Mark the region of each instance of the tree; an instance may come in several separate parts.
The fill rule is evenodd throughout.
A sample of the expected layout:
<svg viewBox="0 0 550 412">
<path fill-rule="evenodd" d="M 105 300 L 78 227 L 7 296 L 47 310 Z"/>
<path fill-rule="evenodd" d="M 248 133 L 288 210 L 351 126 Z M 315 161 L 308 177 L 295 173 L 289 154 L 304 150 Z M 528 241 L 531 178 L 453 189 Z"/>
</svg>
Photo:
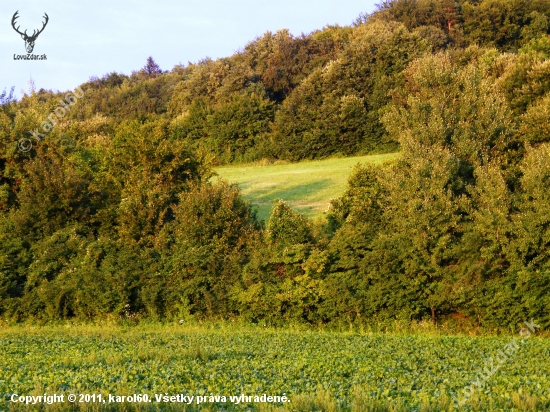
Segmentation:
<svg viewBox="0 0 550 412">
<path fill-rule="evenodd" d="M 14 86 L 10 89 L 10 93 L 8 95 L 5 89 L 1 94 L 0 92 L 0 106 L 11 103 L 11 102 L 15 102 L 17 100 L 14 98 L 14 94 L 15 86 Z"/>
<path fill-rule="evenodd" d="M 249 206 L 242 198 L 237 187 L 223 182 L 214 185 L 207 183 L 193 185 L 187 192 L 181 193 L 178 205 L 174 207 L 173 221 L 166 225 L 162 234 L 167 240 L 168 249 L 164 256 L 163 269 L 149 279 L 141 294 L 143 301 L 148 302 L 147 308 L 149 313 L 157 313 L 170 317 L 192 315 L 198 318 L 217 316 L 225 317 L 236 311 L 229 298 L 231 288 L 238 282 L 241 268 L 248 259 L 248 247 L 254 234 L 255 218 Z"/>
<path fill-rule="evenodd" d="M 162 74 L 162 71 L 159 66 L 151 56 L 148 56 L 146 64 L 142 70 L 147 76 L 152 78 L 156 77 L 161 74 Z"/>
<path fill-rule="evenodd" d="M 328 156 L 336 154 L 350 155 L 356 153 L 368 153 L 374 151 L 390 151 L 396 149 L 395 141 L 388 140 L 380 121 L 379 110 L 390 102 L 389 93 L 402 83 L 402 71 L 410 61 L 419 56 L 427 47 L 427 43 L 417 35 L 411 33 L 402 25 L 396 23 L 384 24 L 380 22 L 373 22 L 358 27 L 355 32 L 356 40 L 340 53 L 339 57 L 322 68 L 317 68 L 298 86 L 292 92 L 283 103 L 275 118 L 273 138 L 275 152 L 278 157 L 295 160 Z"/>
<path fill-rule="evenodd" d="M 381 175 L 381 186 L 387 195 L 382 203 L 387 227 L 373 256 L 384 256 L 381 252 L 388 249 L 395 250 L 394 256 L 399 256 L 399 264 L 392 263 L 394 276 L 400 278 L 409 298 L 429 309 L 434 322 L 437 314 L 452 309 L 450 292 L 461 269 L 461 260 L 466 258 L 462 249 L 464 233 L 471 229 L 470 220 L 478 221 L 480 236 L 487 241 L 476 250 L 467 251 L 476 255 L 478 260 L 484 260 L 481 254 L 501 251 L 501 236 L 506 236 L 506 228 L 502 229 L 502 214 L 507 215 L 506 203 L 492 198 L 495 192 L 484 178 L 491 175 L 479 172 L 489 163 L 495 163 L 506 169 L 507 153 L 511 150 L 512 128 L 509 110 L 503 97 L 489 80 L 488 68 L 480 58 L 462 67 L 447 53 L 427 57 L 413 62 L 405 72 L 407 95 L 397 99 L 382 119 L 389 133 L 399 140 L 403 153 L 396 165 Z M 494 204 L 495 214 L 475 213 L 476 208 Z M 476 197 L 472 190 L 479 182 L 483 194 Z M 505 181 L 497 189 L 506 189 Z"/>
<path fill-rule="evenodd" d="M 312 277 L 306 267 L 314 249 L 314 239 L 311 222 L 305 217 L 293 210 L 284 201 L 280 200 L 275 203 L 270 218 L 262 238 L 257 238 L 252 241 L 249 262 L 244 266 L 239 284 L 233 288 L 232 299 L 237 303 L 244 318 L 253 321 L 263 320 L 275 323 L 283 321 L 315 321 L 317 304 L 319 299 L 320 280 Z"/>
</svg>

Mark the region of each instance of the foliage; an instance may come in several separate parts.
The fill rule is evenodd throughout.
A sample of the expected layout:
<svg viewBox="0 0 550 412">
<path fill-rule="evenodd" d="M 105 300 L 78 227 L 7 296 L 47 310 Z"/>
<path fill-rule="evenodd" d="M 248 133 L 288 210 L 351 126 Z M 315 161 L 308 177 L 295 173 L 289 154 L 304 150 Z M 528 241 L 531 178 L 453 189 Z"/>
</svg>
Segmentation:
<svg viewBox="0 0 550 412">
<path fill-rule="evenodd" d="M 162 74 L 162 69 L 161 71 L 160 67 L 150 55 L 147 59 L 147 60 L 146 64 L 143 69 L 142 69 L 145 75 L 149 77 L 155 77 L 161 74 Z"/>
<path fill-rule="evenodd" d="M 14 86 L 10 89 L 10 93 L 8 95 L 5 89 L 0 95 L 0 106 L 2 106 L 16 101 L 16 99 L 14 97 L 14 92 L 15 88 Z"/>
<path fill-rule="evenodd" d="M 7 395 L 0 400 L 2 409 L 19 407 L 7 400 L 13 393 L 38 395 L 51 394 L 100 394 L 108 401 L 108 395 L 148 394 L 151 403 L 123 403 L 126 410 L 138 410 L 205 410 L 263 410 L 268 407 L 299 411 L 363 411 L 467 410 L 478 411 L 546 410 L 548 406 L 547 388 L 549 372 L 548 341 L 538 338 L 513 338 L 518 348 L 499 371 L 486 381 L 486 386 L 459 410 L 452 398 L 481 373 L 489 357 L 500 357 L 513 339 L 509 337 L 478 338 L 399 334 L 302 333 L 261 328 L 245 329 L 233 327 L 211 330 L 176 325 L 160 327 L 83 327 L 68 326 L 62 328 L 48 327 L 38 330 L 8 329 L 0 333 L 4 356 L 0 358 L 0 392 Z M 233 403 L 228 396 L 264 395 L 286 395 L 291 402 L 285 404 Z M 180 403 L 157 403 L 155 395 L 213 396 L 211 401 L 187 406 Z M 41 410 L 58 411 L 64 404 L 41 405 Z M 121 404 L 106 403 L 101 410 L 120 410 Z M 98 407 L 98 403 L 78 404 L 76 407 Z"/>
<path fill-rule="evenodd" d="M 550 10 L 550 5 L 544 0 L 397 0 L 386 0 L 378 7 L 381 14 L 402 22 L 410 29 L 425 26 L 433 26 L 442 29 L 453 43 L 460 46 L 467 44 L 474 44 L 498 48 L 505 51 L 516 50 L 532 39 L 549 32 L 550 28 L 548 19 Z"/>
<path fill-rule="evenodd" d="M 149 302 L 146 306 L 147 312 L 164 317 L 175 318 L 193 315 L 199 318 L 218 316 L 229 316 L 236 311 L 229 300 L 229 291 L 234 283 L 238 281 L 241 267 L 247 262 L 249 244 L 254 237 L 255 217 L 247 203 L 242 200 L 237 187 L 221 183 L 215 186 L 205 185 L 192 187 L 189 191 L 180 195 L 180 200 L 174 210 L 173 221 L 165 228 L 168 245 L 161 271 L 148 280 L 142 292 Z M 153 293 L 158 294 L 152 302 L 151 299 Z"/>
<path fill-rule="evenodd" d="M 240 93 L 233 95 L 229 101 L 219 103 L 213 106 L 204 100 L 194 100 L 187 115 L 178 118 L 174 129 L 177 136 L 184 136 L 191 141 L 196 148 L 205 147 L 223 163 L 230 163 L 236 161 L 255 161 L 265 156 L 268 144 L 268 135 L 274 115 L 274 105 L 267 97 L 265 91 L 258 85 L 254 85 Z"/>
<path fill-rule="evenodd" d="M 360 17 L 352 27 L 331 26 L 297 38 L 285 30 L 261 36 L 230 57 L 180 65 L 164 73 L 150 57 L 142 70 L 126 75 L 115 72 L 92 78 L 80 87 L 83 96 L 67 110 L 59 107 L 66 94 L 33 88 L 18 101 L 4 91 L 0 96 L 0 313 L 3 319 L 44 321 L 66 319 L 93 321 L 131 315 L 156 319 L 244 318 L 253 322 L 366 325 L 373 320 L 429 321 L 446 325 L 456 316 L 477 327 L 510 328 L 527 315 L 550 327 L 549 293 L 550 127 L 550 71 L 549 2 L 545 0 L 387 0 L 372 15 Z M 395 160 L 378 166 L 359 165 L 353 170 L 346 189 L 340 179 L 349 173 L 356 159 L 218 169 L 232 181 L 212 180 L 214 166 L 245 161 L 263 164 L 400 150 L 399 154 L 374 158 Z M 327 219 L 313 223 L 295 209 L 321 211 L 330 204 Z M 267 218 L 266 207 L 282 196 L 263 225 L 246 201 L 263 207 L 261 218 Z M 328 405 L 321 394 L 311 405 Z"/>
<path fill-rule="evenodd" d="M 401 72 L 411 60 L 420 55 L 426 46 L 419 37 L 412 34 L 399 25 L 385 25 L 381 23 L 374 23 L 360 27 L 355 30 L 355 41 L 341 53 L 339 57 L 323 68 L 318 69 L 299 85 L 285 101 L 277 115 L 274 134 L 275 149 L 279 157 L 295 160 L 328 156 L 335 153 L 349 156 L 355 153 L 367 153 L 377 151 L 390 151 L 395 147 L 395 143 L 385 137 L 383 129 L 380 125 L 378 111 L 388 103 L 388 92 L 401 82 Z"/>
</svg>

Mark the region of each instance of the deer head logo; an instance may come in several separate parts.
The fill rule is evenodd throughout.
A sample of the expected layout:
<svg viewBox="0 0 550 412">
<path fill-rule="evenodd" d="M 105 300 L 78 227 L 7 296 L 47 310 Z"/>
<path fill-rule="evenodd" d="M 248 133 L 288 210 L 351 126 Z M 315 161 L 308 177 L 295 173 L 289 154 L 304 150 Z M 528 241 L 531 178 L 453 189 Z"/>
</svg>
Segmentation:
<svg viewBox="0 0 550 412">
<path fill-rule="evenodd" d="M 19 31 L 19 26 L 15 28 L 16 20 L 18 17 L 18 11 L 12 16 L 12 26 L 17 33 L 19 33 L 25 42 L 25 46 L 28 54 L 33 52 L 35 42 L 39 34 L 43 31 L 47 24 L 49 20 L 48 16 L 45 12 L 45 22 L 43 22 L 43 26 L 39 31 L 34 30 L 31 36 L 27 35 L 27 30 L 24 32 Z"/>
</svg>

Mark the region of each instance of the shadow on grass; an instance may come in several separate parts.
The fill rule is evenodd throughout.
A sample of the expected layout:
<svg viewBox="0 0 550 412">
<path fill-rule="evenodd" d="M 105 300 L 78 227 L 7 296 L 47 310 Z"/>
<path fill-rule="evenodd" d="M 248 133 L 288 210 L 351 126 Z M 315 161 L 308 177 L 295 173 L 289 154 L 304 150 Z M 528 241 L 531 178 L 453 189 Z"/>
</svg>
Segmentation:
<svg viewBox="0 0 550 412">
<path fill-rule="evenodd" d="M 309 217 L 316 215 L 315 210 L 325 207 L 323 202 L 322 206 L 319 201 L 314 200 L 308 201 L 319 192 L 325 190 L 330 187 L 334 182 L 330 179 L 319 179 L 307 183 L 293 184 L 286 184 L 283 186 L 273 186 L 262 188 L 257 188 L 253 190 L 248 190 L 252 186 L 257 186 L 257 182 L 244 182 L 239 184 L 243 192 L 243 196 L 258 210 L 258 218 L 265 221 L 269 216 L 275 200 L 282 199 L 288 202 L 291 207 L 304 214 Z"/>
</svg>

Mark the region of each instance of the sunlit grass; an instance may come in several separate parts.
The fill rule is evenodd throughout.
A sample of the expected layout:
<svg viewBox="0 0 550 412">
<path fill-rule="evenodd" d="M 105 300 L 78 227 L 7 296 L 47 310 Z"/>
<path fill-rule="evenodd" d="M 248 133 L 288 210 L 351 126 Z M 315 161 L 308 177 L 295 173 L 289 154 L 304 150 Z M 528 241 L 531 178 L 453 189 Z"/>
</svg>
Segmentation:
<svg viewBox="0 0 550 412">
<path fill-rule="evenodd" d="M 259 219 L 264 220 L 268 218 L 274 201 L 278 199 L 282 199 L 287 202 L 295 209 L 311 218 L 319 218 L 327 209 L 331 198 L 337 198 L 344 193 L 348 178 L 354 166 L 360 163 L 380 164 L 396 158 L 396 153 L 357 157 L 337 158 L 296 163 L 272 164 L 264 164 L 260 162 L 253 164 L 224 166 L 216 169 L 219 177 L 231 183 L 237 183 L 241 189 L 244 197 L 257 209 Z"/>
</svg>

